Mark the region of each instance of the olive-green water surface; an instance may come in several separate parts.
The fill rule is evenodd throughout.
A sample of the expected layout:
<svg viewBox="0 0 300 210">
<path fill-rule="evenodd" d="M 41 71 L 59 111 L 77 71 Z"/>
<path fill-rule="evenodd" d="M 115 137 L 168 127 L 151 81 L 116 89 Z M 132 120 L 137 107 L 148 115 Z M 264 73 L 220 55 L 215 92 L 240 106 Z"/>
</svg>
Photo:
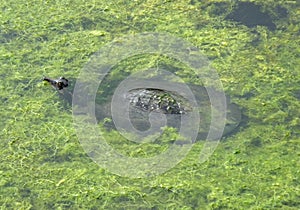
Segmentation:
<svg viewBox="0 0 300 210">
<path fill-rule="evenodd" d="M 1 2 L 0 25 L 0 102 L 1 109 L 0 120 L 1 137 L 0 168 L 0 209 L 299 209 L 300 205 L 300 145 L 300 36 L 300 13 L 298 1 L 251 1 L 247 8 L 255 10 L 258 4 L 260 10 L 254 12 L 265 18 L 266 22 L 247 22 L 239 17 L 239 11 L 246 16 L 251 13 L 241 4 L 225 1 L 186 1 L 182 0 L 170 1 L 155 0 L 141 1 L 85 1 L 81 0 L 41 1 L 6 0 Z M 189 41 L 202 50 L 218 73 L 226 94 L 241 108 L 244 117 L 239 128 L 231 135 L 222 139 L 212 156 L 204 163 L 199 164 L 199 154 L 205 142 L 198 141 L 183 161 L 162 175 L 140 179 L 132 179 L 119 176 L 101 168 L 88 157 L 81 146 L 74 129 L 71 108 L 63 102 L 55 91 L 41 81 L 44 76 L 76 78 L 91 55 L 116 38 L 142 32 L 165 32 Z M 159 146 L 146 148 L 132 147 L 128 150 L 122 150 L 122 143 L 117 132 L 107 131 L 108 140 L 118 149 L 128 156 L 143 157 L 164 149 Z M 198 84 L 198 79 L 189 75 L 189 70 L 182 70 L 180 75 L 186 83 Z M 151 68 L 163 65 L 159 57 L 152 56 L 148 61 L 147 67 Z M 138 60 L 134 62 L 124 60 L 123 64 L 128 62 L 125 72 L 130 73 L 130 66 L 140 67 L 145 63 Z M 168 142 L 176 134 L 171 130 L 160 140 Z"/>
</svg>

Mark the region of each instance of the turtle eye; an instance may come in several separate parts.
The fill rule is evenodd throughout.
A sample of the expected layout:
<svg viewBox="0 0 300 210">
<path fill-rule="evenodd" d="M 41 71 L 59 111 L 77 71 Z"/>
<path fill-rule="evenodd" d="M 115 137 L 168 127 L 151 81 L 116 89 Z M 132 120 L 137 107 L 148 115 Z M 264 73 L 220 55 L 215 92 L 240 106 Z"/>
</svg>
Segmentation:
<svg viewBox="0 0 300 210">
<path fill-rule="evenodd" d="M 61 82 L 57 82 L 57 87 L 59 90 L 63 89 L 63 83 Z"/>
<path fill-rule="evenodd" d="M 57 88 L 60 90 L 66 87 L 68 87 L 68 80 L 63 77 L 60 77 L 60 78 L 56 83 Z"/>
</svg>

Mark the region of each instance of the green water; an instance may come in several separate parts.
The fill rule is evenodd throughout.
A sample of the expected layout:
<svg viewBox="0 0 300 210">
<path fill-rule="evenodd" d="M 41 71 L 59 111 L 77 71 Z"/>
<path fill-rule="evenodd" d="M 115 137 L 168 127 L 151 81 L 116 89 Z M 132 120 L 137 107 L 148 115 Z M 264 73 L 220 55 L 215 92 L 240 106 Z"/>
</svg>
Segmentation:
<svg viewBox="0 0 300 210">
<path fill-rule="evenodd" d="M 300 209 L 300 203 L 300 68 L 300 16 L 299 1 L 255 1 L 268 14 L 272 21 L 271 26 L 261 24 L 250 28 L 245 24 L 228 20 L 228 15 L 236 5 L 220 1 L 163 1 L 159 0 L 139 1 L 85 1 L 81 0 L 69 1 L 51 1 L 34 0 L 29 2 L 21 0 L 0 2 L 0 73 L 1 77 L 0 90 L 1 111 L 0 118 L 1 139 L 0 166 L 0 209 Z M 79 142 L 73 125 L 72 112 L 60 99 L 56 92 L 41 82 L 42 76 L 76 78 L 91 55 L 115 38 L 134 33 L 147 32 L 166 32 L 190 42 L 202 50 L 218 73 L 223 84 L 226 94 L 230 95 L 232 101 L 240 106 L 244 114 L 243 123 L 235 133 L 222 140 L 213 154 L 205 163 L 199 164 L 198 157 L 204 142 L 197 142 L 184 160 L 162 175 L 147 178 L 133 179 L 119 176 L 101 168 L 88 157 Z M 131 151 L 123 151 L 123 154 L 135 156 L 140 152 L 133 147 Z M 112 140 L 119 135 L 113 132 L 108 134 Z M 286 16 L 282 10 L 286 7 L 288 12 Z"/>
</svg>

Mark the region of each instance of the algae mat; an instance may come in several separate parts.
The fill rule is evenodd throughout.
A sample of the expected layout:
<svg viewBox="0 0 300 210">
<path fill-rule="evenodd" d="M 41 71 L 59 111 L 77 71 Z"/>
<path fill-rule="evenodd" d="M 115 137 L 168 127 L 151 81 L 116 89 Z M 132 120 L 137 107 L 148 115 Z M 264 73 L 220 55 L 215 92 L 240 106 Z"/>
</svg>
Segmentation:
<svg viewBox="0 0 300 210">
<path fill-rule="evenodd" d="M 25 1 L 1 1 L 0 49 L 1 75 L 0 91 L 1 121 L 0 205 L 2 209 L 249 209 L 299 209 L 300 112 L 300 75 L 299 1 L 251 1 L 247 7 L 268 21 L 247 21 L 239 17 L 240 11 L 244 14 L 249 14 L 244 5 L 225 1 L 110 1 Z M 231 101 L 240 106 L 244 115 L 242 124 L 236 132 L 220 141 L 216 149 L 206 162 L 199 164 L 198 157 L 204 142 L 197 142 L 185 158 L 175 167 L 160 175 L 148 178 L 134 179 L 119 176 L 101 168 L 89 158 L 79 143 L 73 124 L 71 108 L 60 100 L 56 92 L 41 82 L 42 76 L 76 78 L 91 56 L 106 44 L 125 35 L 144 32 L 168 33 L 181 39 L 187 40 L 202 51 L 218 74 L 226 94 L 231 96 Z M 118 140 L 119 133 L 107 131 L 106 135 L 114 147 L 128 156 L 143 156 L 152 155 L 164 149 L 159 144 L 155 147 L 143 148 L 133 145 L 129 150 L 122 150 L 124 142 Z M 128 72 L 131 66 L 144 68 L 173 66 L 178 69 L 185 69 L 180 64 L 172 65 L 172 61 L 154 56 L 149 59 L 132 57 L 133 61 L 123 61 L 123 71 Z M 189 76 L 188 70 L 179 75 L 188 83 L 198 84 L 197 78 Z M 171 130 L 162 137 L 161 142 L 167 142 L 177 134 Z M 122 71 L 116 67 L 115 71 Z"/>
</svg>

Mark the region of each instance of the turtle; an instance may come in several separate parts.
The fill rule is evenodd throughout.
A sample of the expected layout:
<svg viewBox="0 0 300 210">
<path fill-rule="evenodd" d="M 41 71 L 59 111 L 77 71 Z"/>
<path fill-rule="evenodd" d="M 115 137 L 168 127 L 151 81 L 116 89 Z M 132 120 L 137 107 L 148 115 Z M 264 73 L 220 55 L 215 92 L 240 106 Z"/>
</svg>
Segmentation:
<svg viewBox="0 0 300 210">
<path fill-rule="evenodd" d="M 154 88 L 134 88 L 127 92 L 124 96 L 129 105 L 129 114 L 131 122 L 136 129 L 142 131 L 148 130 L 151 125 L 149 119 L 149 115 L 152 113 L 158 113 L 157 118 L 152 117 L 152 124 L 161 119 L 161 114 L 165 115 L 167 119 L 167 126 L 173 127 L 179 130 L 181 117 L 190 113 L 191 113 L 194 107 L 187 99 L 185 96 L 179 95 L 176 91 L 172 91 L 158 88 Z M 212 104 L 211 104 L 208 92 L 212 91 L 217 95 L 220 93 L 212 88 L 209 88 L 193 84 L 188 84 L 188 85 L 195 97 L 199 114 L 201 119 L 197 139 L 201 140 L 207 137 L 210 126 L 212 109 L 219 109 Z M 230 101 L 230 97 L 226 95 L 226 121 L 222 137 L 230 135 L 236 131 L 240 124 L 242 119 L 242 112 L 238 105 Z M 112 119 L 111 106 L 112 97 L 108 97 L 108 99 L 101 102 L 95 102 L 95 115 L 98 122 L 104 122 L 106 129 L 115 129 L 113 120 L 104 120 L 107 119 Z M 46 77 L 43 80 L 52 85 L 58 91 L 60 96 L 69 104 L 72 105 L 73 95 L 73 90 L 68 81 L 75 81 L 75 79 L 66 79 L 65 77 L 61 77 L 58 79 L 53 79 Z M 118 115 L 124 115 L 121 111 Z"/>
</svg>

